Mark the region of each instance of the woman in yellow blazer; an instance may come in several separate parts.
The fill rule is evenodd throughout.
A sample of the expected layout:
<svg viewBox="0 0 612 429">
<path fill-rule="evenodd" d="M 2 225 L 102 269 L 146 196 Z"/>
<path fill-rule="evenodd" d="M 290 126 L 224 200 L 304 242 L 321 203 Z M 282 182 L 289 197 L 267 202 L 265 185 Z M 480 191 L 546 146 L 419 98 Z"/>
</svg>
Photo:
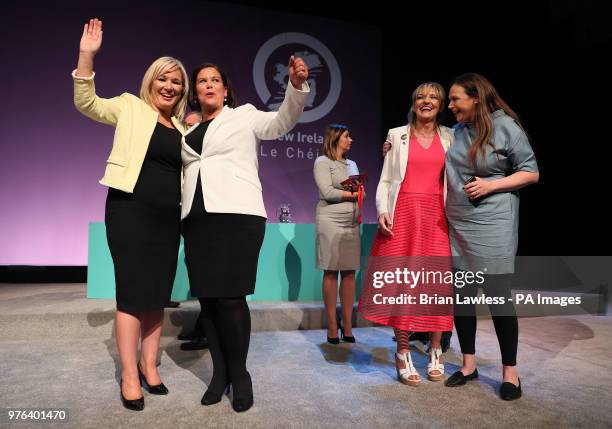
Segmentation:
<svg viewBox="0 0 612 429">
<path fill-rule="evenodd" d="M 102 22 L 94 18 L 84 25 L 77 68 L 72 74 L 74 82 L 74 103 L 78 110 L 92 119 L 115 127 L 114 142 L 101 183 L 109 187 L 105 212 L 107 238 L 115 269 L 117 311 L 116 316 L 116 339 L 121 365 L 121 399 L 126 409 L 141 410 L 145 407 L 141 384 L 152 394 L 167 394 L 168 390 L 161 381 L 157 369 L 157 358 L 165 303 L 169 300 L 176 271 L 180 234 L 181 152 L 182 125 L 180 121 L 185 110 L 188 91 L 188 79 L 182 62 L 170 57 L 162 57 L 153 62 L 144 75 L 139 97 L 126 93 L 110 99 L 97 97 L 94 84 L 93 60 L 102 43 Z M 141 357 L 138 361 L 138 346 L 141 339 Z"/>
</svg>

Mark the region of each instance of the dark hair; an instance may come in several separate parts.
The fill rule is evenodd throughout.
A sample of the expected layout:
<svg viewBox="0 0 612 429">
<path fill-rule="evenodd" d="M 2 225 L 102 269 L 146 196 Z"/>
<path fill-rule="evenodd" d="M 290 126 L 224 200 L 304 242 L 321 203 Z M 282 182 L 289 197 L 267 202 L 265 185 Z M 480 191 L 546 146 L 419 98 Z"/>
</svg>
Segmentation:
<svg viewBox="0 0 612 429">
<path fill-rule="evenodd" d="M 331 124 L 326 128 L 325 132 L 323 150 L 324 155 L 330 159 L 335 161 L 336 149 L 340 138 L 345 131 L 350 131 L 346 125 L 338 124 Z"/>
<path fill-rule="evenodd" d="M 231 83 L 224 71 L 217 65 L 210 63 L 204 63 L 194 69 L 191 75 L 190 84 L 191 82 L 189 98 L 188 101 L 191 109 L 194 110 L 201 111 L 201 107 L 197 97 L 197 92 L 196 83 L 197 77 L 201 70 L 208 68 L 214 68 L 220 74 L 223 84 L 227 91 L 227 95 L 224 104 L 231 108 L 235 108 L 237 105 L 237 100 Z"/>
<path fill-rule="evenodd" d="M 494 147 L 492 142 L 494 133 L 494 127 L 491 114 L 497 110 L 502 110 L 520 125 L 519 117 L 500 96 L 495 88 L 490 81 L 483 76 L 475 73 L 465 73 L 455 78 L 452 84 L 461 86 L 469 97 L 477 99 L 476 110 L 473 124 L 476 131 L 476 137 L 469 150 L 469 158 L 472 165 L 475 165 L 476 159 L 479 154 L 484 158 L 486 153 L 486 145 Z"/>
</svg>

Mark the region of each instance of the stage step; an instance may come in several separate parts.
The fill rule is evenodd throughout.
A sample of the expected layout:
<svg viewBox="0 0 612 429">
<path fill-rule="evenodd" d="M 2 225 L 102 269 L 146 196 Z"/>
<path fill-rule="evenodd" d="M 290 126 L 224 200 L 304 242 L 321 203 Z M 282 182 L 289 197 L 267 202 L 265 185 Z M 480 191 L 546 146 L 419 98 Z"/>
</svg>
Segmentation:
<svg viewBox="0 0 612 429">
<path fill-rule="evenodd" d="M 115 313 L 115 300 L 86 299 L 86 284 L 0 284 L 0 337 L 0 341 L 59 339 L 77 338 L 81 339 L 100 338 L 109 338 L 113 336 L 113 324 Z M 249 302 L 251 313 L 253 331 L 284 331 L 322 329 L 326 327 L 325 309 L 322 302 Z M 544 313 L 542 306 L 537 310 L 531 305 L 516 305 L 517 313 L 522 317 L 550 315 L 602 314 L 601 295 L 595 294 L 575 294 L 583 299 L 582 307 L 570 306 L 566 307 L 549 306 Z M 195 301 L 181 302 L 180 308 L 166 309 L 162 335 L 166 337 L 174 337 L 182 332 L 191 330 L 199 313 L 199 303 Z M 353 318 L 355 327 L 371 327 L 373 325 L 357 315 L 355 306 Z M 485 305 L 478 312 L 486 318 L 489 312 Z M 554 296 L 554 292 L 547 292 L 546 296 Z"/>
<path fill-rule="evenodd" d="M 3 328 L 0 332 L 0 340 L 24 340 L 62 338 L 108 338 L 113 336 L 113 322 L 115 315 L 115 301 L 103 299 L 86 299 L 86 284 L 46 284 L 42 285 L 2 284 L 0 288 L 0 324 Z M 249 302 L 251 313 L 253 331 L 286 331 L 312 329 L 321 329 L 325 326 L 324 305 L 320 302 Z M 174 337 L 183 331 L 192 330 L 201 307 L 197 301 L 181 302 L 180 308 L 166 308 L 162 336 Z M 358 327 L 373 326 L 368 322 L 360 318 L 355 322 Z"/>
</svg>

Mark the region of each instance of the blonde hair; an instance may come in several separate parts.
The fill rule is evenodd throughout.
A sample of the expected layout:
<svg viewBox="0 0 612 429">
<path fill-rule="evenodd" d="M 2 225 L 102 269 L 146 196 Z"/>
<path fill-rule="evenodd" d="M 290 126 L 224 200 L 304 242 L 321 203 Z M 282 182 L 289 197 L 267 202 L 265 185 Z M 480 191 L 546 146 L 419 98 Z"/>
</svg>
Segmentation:
<svg viewBox="0 0 612 429">
<path fill-rule="evenodd" d="M 416 122 L 416 115 L 413 110 L 414 105 L 415 106 L 418 95 L 428 88 L 432 89 L 436 92 L 439 97 L 440 101 L 440 105 L 438 113 L 436 116 L 436 128 L 439 128 L 440 123 L 441 119 L 446 103 L 445 99 L 446 97 L 445 91 L 443 86 L 439 83 L 430 81 L 420 84 L 413 92 L 411 98 L 412 104 L 409 110 L 408 117 L 408 122 L 411 126 L 411 129 L 414 129 Z"/>
<path fill-rule="evenodd" d="M 140 92 L 140 98 L 153 108 L 152 93 L 152 85 L 153 81 L 163 74 L 176 69 L 180 70 L 183 87 L 181 95 L 178 102 L 174 106 L 172 110 L 172 115 L 182 121 L 185 113 L 189 91 L 189 82 L 186 70 L 182 62 L 177 59 L 166 56 L 157 59 L 151 64 L 145 73 L 142 82 Z"/>
<path fill-rule="evenodd" d="M 339 141 L 342 135 L 346 131 L 350 132 L 347 126 L 340 124 L 332 124 L 327 127 L 325 132 L 323 148 L 323 152 L 325 156 L 332 160 L 336 160 L 336 149 Z"/>
</svg>

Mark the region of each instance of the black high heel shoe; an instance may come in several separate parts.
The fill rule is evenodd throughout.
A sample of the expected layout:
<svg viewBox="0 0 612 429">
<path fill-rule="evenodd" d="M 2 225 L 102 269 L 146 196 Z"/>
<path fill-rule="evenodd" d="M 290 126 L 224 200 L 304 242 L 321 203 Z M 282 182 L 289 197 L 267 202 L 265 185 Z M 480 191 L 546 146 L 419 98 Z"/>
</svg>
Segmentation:
<svg viewBox="0 0 612 429">
<path fill-rule="evenodd" d="M 339 336 L 338 336 L 334 338 L 327 336 L 327 341 L 328 343 L 336 345 L 339 344 L 340 340 Z M 336 315 L 336 323 L 338 327 L 340 326 L 340 321 L 337 314 Z M 336 331 L 339 329 L 340 328 L 338 328 Z"/>
<path fill-rule="evenodd" d="M 208 406 L 213 405 L 221 401 L 223 395 L 229 393 L 230 384 L 228 383 L 224 388 L 222 392 L 218 393 L 209 387 L 204 394 L 201 400 L 201 405 Z"/>
<path fill-rule="evenodd" d="M 336 345 L 339 344 L 340 340 L 339 336 L 334 338 L 327 336 L 327 341 L 328 343 Z"/>
<path fill-rule="evenodd" d="M 124 407 L 130 410 L 135 411 L 142 411 L 144 408 L 144 396 L 141 397 L 136 399 L 130 400 L 126 399 L 123 394 L 121 389 L 122 381 L 121 379 L 120 382 L 120 394 L 122 403 Z"/>
<path fill-rule="evenodd" d="M 149 385 L 142 371 L 140 366 L 140 362 L 138 362 L 137 366 L 139 377 L 141 384 L 150 394 L 159 395 L 168 395 L 168 390 L 165 385 L 161 383 L 157 385 Z"/>
<path fill-rule="evenodd" d="M 254 402 L 251 377 L 247 371 L 248 382 L 244 385 L 244 391 L 237 392 L 235 383 L 232 384 L 234 390 L 233 395 L 232 408 L 237 412 L 242 412 L 246 411 L 252 407 Z M 239 389 L 242 390 L 242 388 Z"/>
<path fill-rule="evenodd" d="M 344 329 L 345 328 L 341 327 L 340 328 L 341 337 L 342 341 L 350 343 L 355 343 L 356 341 L 356 340 L 354 336 L 345 336 L 344 333 Z"/>
</svg>

